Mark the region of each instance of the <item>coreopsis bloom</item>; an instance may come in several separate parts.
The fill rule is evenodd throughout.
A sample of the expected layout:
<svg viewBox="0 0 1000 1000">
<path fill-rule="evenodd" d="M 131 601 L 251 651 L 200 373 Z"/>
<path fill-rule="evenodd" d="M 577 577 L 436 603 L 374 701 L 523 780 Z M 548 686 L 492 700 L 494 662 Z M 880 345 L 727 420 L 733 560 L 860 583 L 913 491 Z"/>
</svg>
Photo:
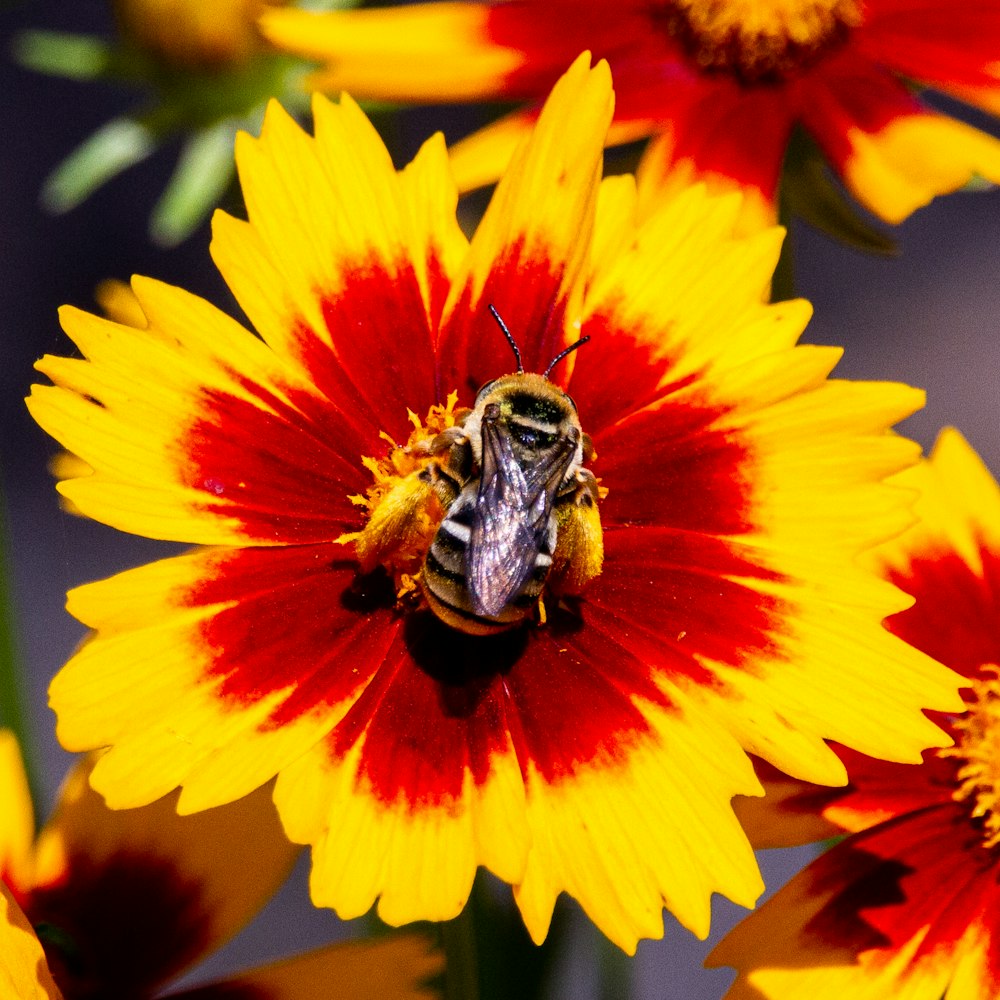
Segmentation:
<svg viewBox="0 0 1000 1000">
<path fill-rule="evenodd" d="M 257 29 L 257 20 L 265 9 L 286 5 L 286 0 L 111 0 L 118 32 L 114 39 L 38 31 L 25 32 L 15 40 L 15 52 L 22 63 L 39 71 L 78 80 L 100 79 L 138 92 L 136 108 L 103 124 L 55 168 L 43 184 L 42 201 L 56 213 L 73 208 L 115 175 L 152 155 L 163 143 L 180 138 L 181 150 L 177 166 L 151 213 L 150 232 L 155 241 L 169 246 L 186 238 L 220 200 L 233 179 L 232 151 L 235 134 L 241 128 L 258 130 L 267 98 L 278 94 L 294 111 L 307 111 L 307 102 L 299 82 L 305 68 L 300 61 L 274 51 Z"/>
<path fill-rule="evenodd" d="M 609 143 L 654 136 L 640 172 L 652 189 L 686 183 L 692 174 L 722 188 L 737 184 L 749 192 L 748 216 L 770 215 L 792 129 L 803 126 L 860 203 L 887 221 L 898 222 L 936 195 L 958 189 L 974 175 L 1000 182 L 1000 142 L 919 101 L 908 81 L 914 80 L 995 114 L 1000 106 L 1000 8 L 991 0 L 785 0 L 765 3 L 626 0 L 612 5 L 597 0 L 508 0 L 500 3 L 443 2 L 350 12 L 277 11 L 265 13 L 261 26 L 277 46 L 327 64 L 310 82 L 333 93 L 343 88 L 358 96 L 421 102 L 497 99 L 527 102 L 527 107 L 459 144 L 453 152 L 460 186 L 470 187 L 495 180 L 518 136 L 530 127 L 536 104 L 565 66 L 584 48 L 608 59 L 614 72 L 618 101 Z"/>
<path fill-rule="evenodd" d="M 1000 994 L 998 931 L 1000 911 L 1000 550 L 1000 489 L 965 441 L 954 431 L 944 432 L 928 465 L 900 474 L 899 484 L 920 490 L 920 524 L 876 552 L 883 574 L 917 597 L 915 606 L 889 620 L 893 632 L 953 667 L 966 678 L 965 711 L 944 720 L 955 746 L 927 753 L 921 766 L 892 765 L 840 749 L 851 779 L 846 789 L 829 790 L 782 781 L 764 836 L 777 846 L 784 826 L 784 841 L 852 834 L 814 862 L 724 940 L 709 960 L 740 970 L 730 998 L 854 998 L 866 1000 L 905 996 L 910 1000 L 986 1000 Z M 811 822 L 799 819 L 809 810 L 817 814 Z"/>
<path fill-rule="evenodd" d="M 0 994 L 19 1000 L 140 1000 L 161 996 L 172 979 L 226 941 L 250 920 L 286 877 L 297 852 L 284 836 L 265 788 L 235 803 L 191 817 L 178 817 L 174 795 L 138 810 L 110 811 L 87 784 L 92 762 L 83 760 L 68 776 L 53 815 L 35 840 L 31 802 L 16 741 L 8 731 L 0 733 Z M 332 945 L 200 987 L 169 990 L 166 996 L 204 1000 L 223 996 L 232 1000 L 301 1000 L 319 995 L 355 1000 L 429 1000 L 437 994 L 421 985 L 441 970 L 440 956 L 420 936 L 407 936 Z"/>
<path fill-rule="evenodd" d="M 113 808 L 139 805 L 182 785 L 179 810 L 193 812 L 246 794 L 277 774 L 275 801 L 290 838 L 313 846 L 312 899 L 352 917 L 374 905 L 389 924 L 457 915 L 480 864 L 510 883 L 533 938 L 544 938 L 557 895 L 566 890 L 623 949 L 661 933 L 664 904 L 699 935 L 707 932 L 712 891 L 751 904 L 762 887 L 752 853 L 729 803 L 735 793 L 759 794 L 747 749 L 800 777 L 836 785 L 846 777 L 826 738 L 899 761 L 946 739 L 918 709 L 957 709 L 956 676 L 883 630 L 881 620 L 907 603 L 900 591 L 853 565 L 856 552 L 908 524 L 907 497 L 881 480 L 917 459 L 917 446 L 887 429 L 921 403 L 921 392 L 895 384 L 828 381 L 839 350 L 795 345 L 810 313 L 806 302 L 764 303 L 782 233 L 733 237 L 740 199 L 688 189 L 637 223 L 633 178 L 601 179 L 602 148 L 613 105 L 609 67 L 581 58 L 555 88 L 531 136 L 518 150 L 471 241 L 456 225 L 457 194 L 439 135 L 401 172 L 356 104 L 315 99 L 315 139 L 272 105 L 260 140 L 241 135 L 236 156 L 250 220 L 216 214 L 213 257 L 260 338 L 201 299 L 150 279 L 132 279 L 144 322 L 124 325 L 67 307 L 61 319 L 85 358 L 45 357 L 38 366 L 56 385 L 35 388 L 29 404 L 38 422 L 94 471 L 60 484 L 80 512 L 125 530 L 203 547 L 72 591 L 68 608 L 94 632 L 50 687 L 61 741 L 69 748 L 107 747 L 91 778 Z M 592 337 L 544 376 L 538 374 L 582 333 Z M 489 306 L 519 344 L 518 366 Z"/>
<path fill-rule="evenodd" d="M 267 7 L 284 6 L 289 0 L 219 0 L 209 5 L 191 0 L 111 0 L 115 15 L 123 34 L 131 43 L 170 65 L 195 71 L 243 65 L 265 47 L 257 28 L 257 20 Z"/>
</svg>

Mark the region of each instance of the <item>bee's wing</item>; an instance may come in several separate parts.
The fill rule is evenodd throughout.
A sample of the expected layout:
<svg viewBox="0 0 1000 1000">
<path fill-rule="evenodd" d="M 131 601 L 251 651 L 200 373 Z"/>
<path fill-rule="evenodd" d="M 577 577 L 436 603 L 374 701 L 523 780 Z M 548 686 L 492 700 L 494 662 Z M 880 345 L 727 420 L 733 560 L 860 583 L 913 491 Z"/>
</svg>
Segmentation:
<svg viewBox="0 0 1000 1000">
<path fill-rule="evenodd" d="M 576 450 L 576 442 L 567 437 L 540 461 L 525 467 L 515 455 L 509 434 L 499 427 L 495 419 L 484 418 L 482 422 L 482 473 L 475 504 L 467 551 L 466 582 L 474 610 L 477 614 L 491 616 L 498 614 L 519 592 L 534 570 L 537 557 L 547 535 L 553 502 Z"/>
</svg>

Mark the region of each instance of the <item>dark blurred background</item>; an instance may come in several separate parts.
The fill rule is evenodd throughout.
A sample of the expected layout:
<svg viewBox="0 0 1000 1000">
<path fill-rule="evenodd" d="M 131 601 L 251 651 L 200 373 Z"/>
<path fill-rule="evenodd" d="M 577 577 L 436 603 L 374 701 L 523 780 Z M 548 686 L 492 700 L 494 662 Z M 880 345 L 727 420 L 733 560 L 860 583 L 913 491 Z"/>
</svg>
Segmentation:
<svg viewBox="0 0 1000 1000">
<path fill-rule="evenodd" d="M 67 353 L 71 346 L 58 327 L 55 309 L 64 302 L 91 308 L 95 286 L 104 278 L 144 273 L 172 282 L 236 310 L 209 259 L 207 225 L 177 249 L 151 247 L 146 229 L 149 212 L 175 161 L 176 144 L 110 182 L 86 203 L 61 218 L 49 216 L 39 207 L 38 194 L 44 176 L 74 147 L 109 118 L 136 106 L 136 95 L 110 85 L 78 83 L 35 74 L 16 66 L 9 57 L 11 38 L 22 28 L 111 33 L 109 10 L 101 0 L 51 1 L 0 6 L 0 459 L 8 507 L 15 605 L 46 799 L 50 801 L 71 759 L 57 747 L 46 699 L 47 684 L 81 638 L 81 627 L 64 612 L 64 593 L 70 587 L 174 551 L 173 547 L 127 536 L 60 512 L 46 466 L 55 446 L 29 419 L 22 401 L 33 379 L 32 363 L 45 352 Z M 958 194 L 938 200 L 897 230 L 901 254 L 895 259 L 867 257 L 800 225 L 794 229 L 798 290 L 814 303 L 816 314 L 805 339 L 847 348 L 838 373 L 844 377 L 901 380 L 927 389 L 928 407 L 903 425 L 903 430 L 929 447 L 943 424 L 958 425 L 994 471 L 1000 472 L 998 365 L 1000 361 L 1000 193 Z M 312 946 L 352 931 L 307 902 L 303 864 L 293 880 L 259 922 L 206 965 L 196 977 Z M 716 998 L 723 992 L 729 974 L 698 968 L 707 948 L 669 920 L 665 941 L 642 943 L 634 967 L 636 998 Z M 573 948 L 554 977 L 552 997 L 591 997 L 596 987 L 596 931 L 583 919 L 573 921 Z M 432 109 L 406 114 L 394 128 L 395 149 L 404 163 L 431 130 L 444 127 L 449 141 L 458 138 L 472 123 L 468 110 Z M 805 852 L 769 852 L 762 860 L 769 883 L 778 883 L 809 855 Z M 716 930 L 721 932 L 739 916 L 729 904 L 717 906 Z"/>
</svg>

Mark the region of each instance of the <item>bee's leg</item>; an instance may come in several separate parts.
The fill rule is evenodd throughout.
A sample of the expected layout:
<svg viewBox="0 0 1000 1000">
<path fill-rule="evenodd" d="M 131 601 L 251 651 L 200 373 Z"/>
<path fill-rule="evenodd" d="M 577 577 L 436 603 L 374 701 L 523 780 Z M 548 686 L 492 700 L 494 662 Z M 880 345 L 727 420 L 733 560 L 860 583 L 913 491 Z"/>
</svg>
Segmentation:
<svg viewBox="0 0 1000 1000">
<path fill-rule="evenodd" d="M 550 578 L 553 588 L 565 593 L 576 593 L 601 572 L 604 554 L 603 535 L 598 505 L 600 495 L 597 480 L 588 469 L 579 469 L 565 485 L 556 500 L 555 512 L 557 524 L 557 537 Z"/>
<path fill-rule="evenodd" d="M 472 450 L 468 435 L 459 424 L 442 432 L 428 442 L 424 442 L 423 447 L 427 454 L 441 455 L 439 460 L 429 463 L 420 473 L 422 480 L 431 485 L 443 511 L 447 511 L 458 495 L 471 474 L 472 460 Z"/>
<path fill-rule="evenodd" d="M 424 478 L 424 470 L 401 478 L 382 496 L 371 510 L 368 522 L 362 530 L 342 539 L 353 542 L 362 573 L 370 572 L 379 565 L 410 561 L 409 552 L 418 548 L 426 534 L 428 520 L 438 516 L 435 486 Z"/>
<path fill-rule="evenodd" d="M 557 506 L 566 504 L 596 506 L 601 498 L 600 488 L 597 479 L 589 469 L 580 468 L 565 481 L 557 493 L 555 502 Z"/>
<path fill-rule="evenodd" d="M 451 467 L 443 463 L 432 462 L 418 473 L 420 479 L 431 487 L 443 510 L 447 511 L 458 496 L 465 481 Z"/>
<path fill-rule="evenodd" d="M 468 436 L 460 423 L 448 428 L 429 440 L 421 441 L 407 449 L 412 453 L 419 455 L 440 455 L 457 446 L 461 447 L 466 445 L 468 441 Z"/>
<path fill-rule="evenodd" d="M 573 502 L 578 505 L 584 504 L 596 506 L 600 498 L 599 486 L 596 478 L 589 469 L 582 468 L 577 470 L 574 477 L 570 481 Z"/>
</svg>

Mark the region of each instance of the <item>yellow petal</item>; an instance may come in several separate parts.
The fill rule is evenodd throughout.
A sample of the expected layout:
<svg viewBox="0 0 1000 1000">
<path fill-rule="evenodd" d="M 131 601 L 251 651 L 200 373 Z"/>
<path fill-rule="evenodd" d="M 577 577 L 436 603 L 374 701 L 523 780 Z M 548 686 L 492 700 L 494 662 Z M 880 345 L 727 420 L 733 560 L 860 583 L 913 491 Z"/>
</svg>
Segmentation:
<svg viewBox="0 0 1000 1000">
<path fill-rule="evenodd" d="M 583 320 L 599 314 L 617 328 L 629 331 L 654 351 L 654 357 L 672 357 L 668 378 L 673 381 L 690 373 L 723 366 L 759 382 L 760 372 L 741 367 L 748 361 L 795 344 L 811 314 L 810 305 L 800 300 L 765 306 L 784 231 L 773 227 L 748 238 L 740 237 L 737 227 L 742 207 L 740 195 L 714 196 L 702 184 L 684 189 L 674 197 L 665 196 L 644 216 L 636 205 L 631 211 L 638 224 L 624 227 L 617 217 L 624 196 L 635 204 L 635 194 L 625 194 L 626 182 L 612 178 L 603 187 L 613 183 L 621 190 L 601 213 L 597 234 L 602 253 L 591 258 Z M 613 238 L 604 235 L 609 226 L 617 232 Z M 717 293 L 724 286 L 728 294 Z"/>
<path fill-rule="evenodd" d="M 0 962 L 0 995 L 11 1000 L 62 1000 L 62 995 L 51 976 L 41 944 L 26 917 L 11 895 L 6 885 L 0 879 Z"/>
<path fill-rule="evenodd" d="M 306 81 L 311 88 L 335 94 L 345 90 L 360 97 L 375 97 L 382 100 L 433 101 L 477 100 L 496 93 L 501 79 L 524 61 L 523 53 L 491 43 L 486 35 L 487 5 L 441 2 L 382 9 L 313 13 L 297 10 L 273 11 L 265 14 L 260 23 L 265 36 L 278 47 L 312 59 L 329 61 L 329 66 Z"/>
<path fill-rule="evenodd" d="M 520 880 L 529 841 L 524 816 L 524 788 L 514 749 L 493 755 L 489 778 L 477 785 L 468 772 L 460 798 L 412 811 L 404 802 L 389 806 L 372 795 L 358 774 L 361 743 L 341 760 L 333 761 L 322 744 L 286 768 L 279 777 L 274 797 L 290 838 L 313 845 L 311 893 L 315 905 L 330 906 L 346 919 L 365 914 L 378 899 L 378 915 L 389 924 L 398 925 L 419 919 L 445 920 L 458 916 L 465 904 L 479 863 L 509 882 Z"/>
<path fill-rule="evenodd" d="M 280 358 L 240 325 L 198 297 L 166 284 L 136 277 L 132 285 L 148 326 L 129 327 L 68 307 L 60 312 L 64 326 L 87 360 L 47 356 L 36 364 L 56 385 L 34 387 L 28 405 L 36 420 L 94 472 L 60 482 L 59 490 L 84 514 L 124 530 L 159 538 L 204 543 L 245 542 L 255 535 L 261 544 L 278 544 L 271 518 L 263 525 L 257 519 L 268 507 L 288 508 L 291 496 L 273 497 L 273 489 L 299 491 L 301 477 L 276 481 L 273 454 L 290 427 L 309 427 L 302 405 L 319 397 L 295 366 Z M 335 538 L 344 530 L 344 518 L 355 520 L 338 478 L 347 472 L 335 443 L 305 432 L 283 458 L 289 468 L 298 460 L 327 469 L 331 477 L 331 503 L 341 507 L 339 523 L 331 505 L 321 510 L 310 531 L 319 537 Z M 211 461 L 220 463 L 222 437 L 244 462 L 228 483 L 203 471 L 199 451 L 206 423 L 219 434 Z M 256 472 L 250 458 L 257 453 Z M 357 487 L 365 481 L 359 470 Z"/>
<path fill-rule="evenodd" d="M 16 737 L 8 730 L 0 730 L 0 817 L 4 817 L 0 825 L 0 879 L 22 889 L 26 886 L 34 832 L 34 814 L 24 765 Z"/>
<path fill-rule="evenodd" d="M 898 223 L 938 195 L 953 192 L 977 176 L 993 183 L 1000 183 L 1000 140 L 961 122 L 941 115 L 927 113 L 895 118 L 877 133 L 854 128 L 847 134 L 852 151 L 843 168 L 844 179 L 854 195 L 865 205 L 888 222 Z"/>
<path fill-rule="evenodd" d="M 710 893 L 718 891 L 743 906 L 752 906 L 763 888 L 748 842 L 730 807 L 730 793 L 759 794 L 760 788 L 748 761 L 728 735 L 674 690 L 677 714 L 668 714 L 646 705 L 642 709 L 653 733 L 627 749 L 620 766 L 602 759 L 581 767 L 567 780 L 552 784 L 530 768 L 527 779 L 528 819 L 533 839 L 528 866 L 514 894 L 533 939 L 540 943 L 546 936 L 556 898 L 564 890 L 578 900 L 595 924 L 628 954 L 634 953 L 639 939 L 663 936 L 663 906 L 667 907 L 684 926 L 703 939 L 708 934 Z"/>
<path fill-rule="evenodd" d="M 217 984 L 221 991 L 246 989 L 263 1000 L 302 1000 L 307 997 L 322 996 L 324 1000 L 432 1000 L 439 996 L 439 991 L 426 985 L 427 981 L 443 972 L 443 956 L 432 948 L 425 937 L 399 934 L 385 939 L 348 942 L 325 947 L 233 977 Z M 186 993 L 171 993 L 180 1000 Z"/>
<path fill-rule="evenodd" d="M 303 715 L 280 726 L 268 725 L 269 716 L 296 690 L 295 676 L 246 704 L 220 696 L 222 676 L 211 671 L 216 652 L 205 643 L 203 630 L 237 601 L 191 606 L 187 594 L 202 579 L 212 579 L 233 553 L 208 549 L 173 559 L 163 560 L 72 591 L 68 603 L 71 613 L 100 634 L 85 643 L 52 682 L 49 699 L 58 716 L 57 735 L 66 748 L 85 749 L 114 745 L 97 763 L 92 782 L 115 809 L 149 804 L 182 784 L 186 786 L 179 806 L 185 813 L 225 803 L 249 793 L 306 750 L 334 726 L 344 708 L 322 702 Z M 290 655 L 278 634 L 256 645 L 267 655 L 276 641 L 278 662 Z M 261 605 L 251 602 L 251 616 L 264 613 L 261 609 L 281 596 L 264 590 Z M 315 621 L 315 630 L 331 645 L 322 621 Z"/>
<path fill-rule="evenodd" d="M 581 276 L 588 255 L 603 159 L 603 142 L 614 110 L 610 73 L 604 61 L 589 69 L 590 56 L 585 52 L 556 84 L 529 139 L 518 148 L 475 233 L 464 268 L 456 276 L 444 313 L 445 330 L 440 350 L 444 357 L 444 378 L 463 378 L 483 365 L 483 338 L 478 325 L 491 322 L 486 309 L 487 302 L 494 304 L 511 329 L 536 331 L 524 361 L 527 370 L 539 370 L 566 344 L 563 316 L 569 324 L 576 316 L 582 292 Z M 486 344 L 503 344 L 493 336 Z M 478 365 L 467 359 L 476 356 Z"/>
<path fill-rule="evenodd" d="M 982 547 L 1000 548 L 1000 487 L 990 471 L 961 434 L 953 428 L 946 428 L 940 434 L 929 461 L 900 473 L 892 479 L 899 488 L 915 491 L 917 496 L 914 512 L 918 520 L 908 530 L 873 550 L 869 557 L 870 562 L 884 573 L 887 566 L 906 570 L 915 554 L 954 551 L 980 577 L 983 573 Z"/>
<path fill-rule="evenodd" d="M 236 159 L 249 219 L 245 224 L 216 213 L 212 256 L 263 339 L 283 353 L 295 356 L 302 348 L 294 338 L 293 319 L 302 320 L 318 338 L 329 340 L 322 302 L 339 294 L 358 269 L 376 265 L 388 275 L 396 275 L 417 259 L 427 266 L 423 246 L 410 247 L 412 211 L 404 202 L 401 184 L 385 146 L 363 112 L 346 95 L 337 106 L 318 95 L 313 102 L 316 137 L 306 135 L 277 102 L 270 103 L 259 140 L 241 133 L 237 140 Z"/>
<path fill-rule="evenodd" d="M 95 292 L 95 299 L 106 317 L 119 324 L 141 329 L 147 326 L 147 321 L 140 304 L 130 285 L 115 279 L 107 279 L 99 284 Z"/>
</svg>

